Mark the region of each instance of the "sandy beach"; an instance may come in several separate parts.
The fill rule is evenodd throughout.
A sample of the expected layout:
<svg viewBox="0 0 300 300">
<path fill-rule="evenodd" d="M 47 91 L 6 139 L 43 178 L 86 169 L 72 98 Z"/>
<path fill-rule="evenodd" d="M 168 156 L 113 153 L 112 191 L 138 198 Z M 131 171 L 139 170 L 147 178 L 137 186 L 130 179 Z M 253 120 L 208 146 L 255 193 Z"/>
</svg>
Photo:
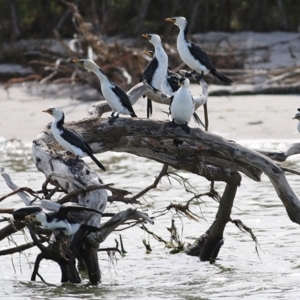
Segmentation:
<svg viewBox="0 0 300 300">
<path fill-rule="evenodd" d="M 298 95 L 273 95 L 271 96 L 261 95 L 255 96 L 238 96 L 208 97 L 209 123 L 209 131 L 222 136 L 227 139 L 238 140 L 260 139 L 267 140 L 273 139 L 296 140 L 300 138 L 297 128 L 297 121 L 292 119 L 300 106 Z M 0 138 L 10 139 L 14 138 L 19 139 L 25 142 L 31 142 L 45 126 L 52 120 L 50 116 L 42 113 L 42 110 L 51 107 L 60 107 L 65 111 L 66 117 L 66 122 L 78 120 L 87 116 L 88 108 L 98 100 L 90 101 L 71 99 L 69 87 L 49 86 L 44 94 L 40 87 L 30 88 L 25 85 L 14 85 L 9 88 L 8 93 L 1 86 L 0 91 L 1 116 L 0 123 Z M 161 111 L 168 110 L 166 106 L 154 103 L 154 112 L 152 118 L 160 120 L 167 120 L 166 115 Z M 142 97 L 136 104 L 134 108 L 138 116 L 142 118 L 146 118 L 146 101 Z M 190 89 L 193 95 L 201 93 L 201 87 L 193 84 Z M 201 106 L 197 111 L 198 115 L 203 118 L 203 109 Z M 192 120 L 191 126 L 197 126 Z M 77 87 L 84 91 L 85 87 Z"/>
</svg>

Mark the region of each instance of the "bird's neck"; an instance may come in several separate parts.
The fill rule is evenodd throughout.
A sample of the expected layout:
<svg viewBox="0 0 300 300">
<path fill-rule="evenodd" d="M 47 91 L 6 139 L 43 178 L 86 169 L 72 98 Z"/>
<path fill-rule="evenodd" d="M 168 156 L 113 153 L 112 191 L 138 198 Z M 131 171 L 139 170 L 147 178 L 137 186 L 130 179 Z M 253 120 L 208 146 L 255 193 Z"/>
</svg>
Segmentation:
<svg viewBox="0 0 300 300">
<path fill-rule="evenodd" d="M 188 32 L 188 24 L 185 24 L 187 25 L 183 28 L 184 27 L 180 27 L 178 38 L 177 40 L 180 41 L 188 42 L 187 36 Z"/>
<path fill-rule="evenodd" d="M 64 119 L 64 115 L 59 119 L 55 119 L 52 123 L 52 128 L 57 127 L 55 128 L 62 129 L 63 129 Z"/>
<path fill-rule="evenodd" d="M 106 77 L 100 68 L 98 68 L 94 70 L 93 71 L 98 78 L 100 82 L 100 84 L 102 84 L 106 82 L 109 82 L 108 78 Z"/>
</svg>

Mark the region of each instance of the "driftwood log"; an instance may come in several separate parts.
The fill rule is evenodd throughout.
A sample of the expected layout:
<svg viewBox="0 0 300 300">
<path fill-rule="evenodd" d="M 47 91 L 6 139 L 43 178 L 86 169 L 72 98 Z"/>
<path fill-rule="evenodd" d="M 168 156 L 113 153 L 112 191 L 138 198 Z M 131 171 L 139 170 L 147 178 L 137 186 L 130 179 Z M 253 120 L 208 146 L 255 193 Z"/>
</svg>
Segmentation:
<svg viewBox="0 0 300 300">
<path fill-rule="evenodd" d="M 111 127 L 102 114 L 111 110 L 105 100 L 92 106 L 89 111 L 89 117 L 75 122 L 70 122 L 64 125 L 79 132 L 91 146 L 95 153 L 100 153 L 108 151 L 125 152 L 157 161 L 165 165 L 160 173 L 165 173 L 168 167 L 184 170 L 204 177 L 211 182 L 222 181 L 227 184 L 220 200 L 219 208 L 214 222 L 203 236 L 201 247 L 194 251 L 201 260 L 215 260 L 223 243 L 223 233 L 227 222 L 231 221 L 230 217 L 236 191 L 241 183 L 241 172 L 255 181 L 260 181 L 260 177 L 263 172 L 268 176 L 284 206 L 290 219 L 300 225 L 300 202 L 288 184 L 283 169 L 272 161 L 276 156 L 282 161 L 299 150 L 295 145 L 291 150 L 283 154 L 263 153 L 248 149 L 234 142 L 198 128 L 192 128 L 189 135 L 179 127 L 175 128 L 170 127 L 168 122 L 147 119 L 129 118 L 118 118 Z M 43 187 L 44 197 L 49 200 L 57 190 L 64 191 L 68 200 L 97 209 L 104 212 L 108 198 L 109 185 L 104 184 L 98 173 L 89 168 L 83 160 L 76 160 L 61 148 L 54 139 L 48 125 L 37 137 L 33 142 L 32 149 L 34 162 L 38 170 L 45 174 L 46 180 Z M 75 267 L 75 259 L 86 267 L 91 283 L 97 283 L 101 279 L 97 253 L 99 246 L 115 228 L 130 219 L 154 222 L 147 215 L 136 210 L 128 209 L 115 215 L 109 220 L 101 225 L 101 216 L 97 214 L 81 216 L 88 224 L 99 228 L 99 232 L 88 234 L 80 231 L 70 240 L 59 236 L 47 246 L 42 245 L 46 240 L 37 238 L 35 228 L 28 224 L 33 241 L 41 249 L 41 254 L 37 257 L 32 279 L 38 275 L 38 267 L 41 259 L 52 259 L 60 265 L 62 274 L 62 281 L 79 282 L 80 278 Z M 168 105 L 170 101 L 169 97 L 153 90 L 147 83 L 142 82 L 133 87 L 128 93 L 133 105 L 143 94 L 156 102 Z M 32 199 L 21 189 L 14 185 L 7 174 L 1 169 L 1 174 L 11 189 L 16 190 L 26 205 L 30 205 Z M 196 108 L 206 103 L 207 95 L 197 95 L 195 103 Z M 0 239 L 17 228 L 9 224 L 5 229 L 0 231 Z M 176 147 L 173 142 L 174 138 L 184 142 L 180 147 Z M 47 187 L 49 183 L 56 187 L 50 191 Z"/>
</svg>

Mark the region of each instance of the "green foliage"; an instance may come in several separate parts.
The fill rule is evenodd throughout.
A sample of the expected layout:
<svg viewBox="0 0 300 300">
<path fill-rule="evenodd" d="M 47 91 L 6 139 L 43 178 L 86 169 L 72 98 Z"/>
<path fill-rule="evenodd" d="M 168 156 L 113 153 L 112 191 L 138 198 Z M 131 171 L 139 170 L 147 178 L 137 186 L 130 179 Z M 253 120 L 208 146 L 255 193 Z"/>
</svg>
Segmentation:
<svg viewBox="0 0 300 300">
<path fill-rule="evenodd" d="M 267 0 L 256 1 L 244 0 L 153 0 L 69 0 L 69 2 L 77 4 L 80 12 L 87 22 L 91 23 L 96 34 L 119 35 L 137 37 L 144 32 L 153 32 L 168 35 L 171 29 L 169 24 L 164 21 L 166 17 L 183 15 L 190 21 L 190 33 L 210 31 L 239 31 L 243 30 L 260 31 L 272 31 L 276 30 L 297 31 L 299 24 L 300 1 L 292 0 L 279 0 L 275 1 Z M 52 28 L 58 28 L 63 37 L 72 37 L 76 30 L 67 7 L 61 0 L 0 0 L 0 35 L 5 41 L 14 38 L 47 38 L 52 37 Z M 14 22 L 11 14 L 14 8 L 16 17 Z M 17 34 L 16 25 L 21 33 Z"/>
</svg>

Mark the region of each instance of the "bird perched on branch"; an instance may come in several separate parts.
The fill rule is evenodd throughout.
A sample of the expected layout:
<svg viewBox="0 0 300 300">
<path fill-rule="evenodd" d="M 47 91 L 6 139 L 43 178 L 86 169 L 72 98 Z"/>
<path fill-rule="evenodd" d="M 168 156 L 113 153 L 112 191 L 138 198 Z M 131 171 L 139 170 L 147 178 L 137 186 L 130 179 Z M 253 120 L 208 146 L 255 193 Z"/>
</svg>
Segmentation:
<svg viewBox="0 0 300 300">
<path fill-rule="evenodd" d="M 221 81 L 228 84 L 233 82 L 232 80 L 223 74 L 217 71 L 209 57 L 205 51 L 199 46 L 191 42 L 187 39 L 188 27 L 187 19 L 181 16 L 177 17 L 166 18 L 165 20 L 174 24 L 179 27 L 179 33 L 177 39 L 177 49 L 180 56 L 183 62 L 187 65 L 194 71 L 200 73 L 202 78 L 202 76 L 210 73 Z"/>
<path fill-rule="evenodd" d="M 95 232 L 100 230 L 96 227 L 80 223 L 77 218 L 71 215 L 71 213 L 88 211 L 100 214 L 103 214 L 100 211 L 87 207 L 71 202 L 61 205 L 57 211 L 52 211 L 52 212 L 44 210 L 41 206 L 30 206 L 18 209 L 13 212 L 13 216 L 15 220 L 22 221 L 28 219 L 36 220 L 41 223 L 41 226 L 46 229 L 49 229 L 53 231 L 59 231 L 63 232 L 66 236 L 74 235 L 80 228 L 89 232 Z"/>
<path fill-rule="evenodd" d="M 181 87 L 180 79 L 184 78 L 180 74 L 173 72 L 168 69 L 167 72 L 166 76 L 162 84 L 162 91 L 167 95 L 171 95 L 172 97 L 176 91 Z M 199 117 L 195 111 L 194 111 L 193 115 L 194 121 L 200 125 L 204 126 L 204 125 Z M 200 83 L 202 87 L 204 92 L 207 92 L 207 85 L 203 80 Z M 154 52 L 152 51 L 144 51 L 144 53 L 151 57 L 154 57 Z M 205 85 L 202 83 L 203 81 Z"/>
<path fill-rule="evenodd" d="M 54 121 L 52 123 L 51 128 L 53 135 L 57 142 L 67 150 L 74 154 L 78 157 L 89 156 L 97 165 L 100 168 L 104 171 L 106 171 L 105 167 L 101 164 L 93 154 L 93 151 L 86 141 L 75 131 L 71 129 L 68 129 L 63 126 L 65 117 L 64 113 L 61 109 L 57 108 L 50 108 L 42 112 L 48 113 L 54 117 Z"/>
<path fill-rule="evenodd" d="M 176 127 L 179 125 L 186 133 L 190 134 L 190 129 L 188 125 L 194 113 L 195 108 L 194 105 L 194 100 L 189 90 L 188 90 L 190 82 L 188 78 L 180 78 L 180 87 L 176 93 L 171 97 L 170 108 L 170 112 L 172 119 L 170 126 L 172 127 Z M 174 144 L 177 146 L 183 143 L 174 139 Z M 202 124 L 204 126 L 199 117 L 197 116 Z"/>
<path fill-rule="evenodd" d="M 167 72 L 165 77 L 161 85 L 161 89 L 163 93 L 167 95 L 171 95 L 178 90 L 180 86 L 179 84 L 179 80 L 182 76 L 178 74 L 167 69 Z M 143 51 L 144 53 L 153 59 L 155 58 L 155 54 L 154 51 Z"/>
<path fill-rule="evenodd" d="M 111 120 L 110 118 L 109 122 L 111 126 L 119 116 L 119 114 L 129 115 L 132 117 L 137 117 L 134 111 L 129 97 L 125 91 L 117 85 L 109 80 L 102 70 L 93 60 L 89 59 L 81 59 L 79 60 L 73 60 L 73 62 L 82 66 L 86 69 L 94 73 L 98 78 L 100 82 L 101 88 L 102 93 L 105 99 L 113 111 L 111 115 Z"/>
<path fill-rule="evenodd" d="M 140 79 L 140 81 L 146 80 L 148 84 L 152 86 L 156 90 L 161 90 L 161 86 L 167 74 L 168 66 L 168 57 L 163 48 L 162 45 L 160 36 L 156 34 L 143 34 L 142 36 L 147 39 L 152 43 L 155 48 L 155 54 L 153 54 L 152 59 L 145 69 Z M 147 119 L 152 113 L 152 104 L 151 100 L 147 97 Z"/>
<path fill-rule="evenodd" d="M 298 112 L 293 119 L 295 119 L 299 121 L 297 127 L 297 129 L 300 133 L 300 108 L 296 109 L 298 110 Z"/>
</svg>

